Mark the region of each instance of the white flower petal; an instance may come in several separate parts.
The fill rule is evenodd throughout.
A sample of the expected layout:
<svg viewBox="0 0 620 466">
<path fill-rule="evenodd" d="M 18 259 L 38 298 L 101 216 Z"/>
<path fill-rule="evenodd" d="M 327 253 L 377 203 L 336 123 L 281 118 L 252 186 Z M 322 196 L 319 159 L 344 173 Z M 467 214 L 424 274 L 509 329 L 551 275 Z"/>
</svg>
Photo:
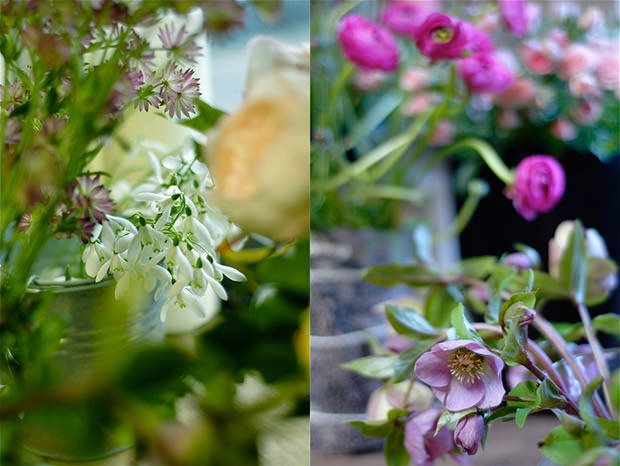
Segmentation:
<svg viewBox="0 0 620 466">
<path fill-rule="evenodd" d="M 232 267 L 220 264 L 214 264 L 217 269 L 225 275 L 228 279 L 239 282 L 247 280 L 246 279 L 245 275 L 236 269 Z"/>
<path fill-rule="evenodd" d="M 107 261 L 99 268 L 99 269 L 96 275 L 95 282 L 100 282 L 108 273 L 109 268 L 111 263 L 111 259 Z"/>
<path fill-rule="evenodd" d="M 161 183 L 163 181 L 161 175 L 161 169 L 159 160 L 152 151 L 148 151 L 147 156 L 149 160 L 149 162 L 157 180 Z"/>
<path fill-rule="evenodd" d="M 177 157 L 169 156 L 164 159 L 161 164 L 166 168 L 170 170 L 176 170 L 181 167 L 181 163 L 180 161 Z"/>
<path fill-rule="evenodd" d="M 208 275 L 205 274 L 206 279 L 213 288 L 213 289 L 219 298 L 223 300 L 227 300 L 227 295 L 226 291 L 219 281 L 217 281 Z"/>
<path fill-rule="evenodd" d="M 158 202 L 163 201 L 168 199 L 168 197 L 164 195 L 151 192 L 144 192 L 140 193 L 135 193 L 134 195 L 134 199 L 138 201 L 149 202 Z"/>
</svg>

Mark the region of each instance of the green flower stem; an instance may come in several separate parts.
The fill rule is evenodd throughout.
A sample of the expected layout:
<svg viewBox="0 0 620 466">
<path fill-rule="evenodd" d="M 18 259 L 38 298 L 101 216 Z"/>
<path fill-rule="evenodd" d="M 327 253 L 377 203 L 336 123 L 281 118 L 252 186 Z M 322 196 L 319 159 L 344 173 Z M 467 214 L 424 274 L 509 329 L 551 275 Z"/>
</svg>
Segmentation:
<svg viewBox="0 0 620 466">
<path fill-rule="evenodd" d="M 330 125 L 333 112 L 335 106 L 339 95 L 346 84 L 356 69 L 354 65 L 348 62 L 340 71 L 336 79 L 330 89 L 328 95 L 328 106 L 325 112 L 319 122 L 319 127 L 327 127 Z"/>
<path fill-rule="evenodd" d="M 587 340 L 591 348 L 600 375 L 602 376 L 603 380 L 602 386 L 604 398 L 611 416 L 613 420 L 617 420 L 617 413 L 611 398 L 610 391 L 610 381 L 611 377 L 608 365 L 603 355 L 603 350 L 597 338 L 593 329 L 591 319 L 587 308 L 583 303 L 575 301 L 576 306 L 585 330 Z"/>
<path fill-rule="evenodd" d="M 581 366 L 574 355 L 569 349 L 565 341 L 553 326 L 539 313 L 534 317 L 533 324 L 540 333 L 549 341 L 562 357 L 563 361 L 570 367 L 579 382 L 582 390 L 588 385 L 588 380 L 585 375 Z M 608 418 L 610 417 L 597 394 L 593 395 L 593 406 L 598 416 Z"/>
<path fill-rule="evenodd" d="M 371 185 L 369 186 L 363 186 L 358 194 L 366 198 L 378 198 L 398 200 L 408 201 L 416 205 L 421 205 L 425 197 L 424 194 L 416 190 L 410 189 L 404 187 L 391 185 Z"/>
<path fill-rule="evenodd" d="M 384 159 L 396 151 L 402 149 L 404 151 L 411 143 L 416 138 L 430 114 L 430 111 L 422 114 L 416 119 L 409 130 L 394 137 L 384 142 L 363 157 L 352 163 L 340 172 L 333 176 L 324 180 L 319 180 L 313 183 L 312 188 L 319 191 L 329 191 L 337 188 L 363 173 L 371 166 Z"/>
<path fill-rule="evenodd" d="M 459 235 L 468 225 L 479 204 L 481 199 L 487 195 L 489 189 L 481 189 L 477 187 L 481 182 L 471 183 L 468 196 L 452 224 L 447 229 L 435 236 L 434 241 L 437 244 Z"/>
<path fill-rule="evenodd" d="M 455 143 L 438 152 L 432 157 L 428 161 L 425 166 L 425 170 L 429 169 L 447 156 L 465 149 L 472 149 L 478 153 L 487 165 L 499 179 L 503 181 L 505 184 L 510 185 L 514 183 L 514 172 L 508 168 L 494 149 L 489 144 L 482 140 L 475 138 L 468 138 Z"/>
</svg>

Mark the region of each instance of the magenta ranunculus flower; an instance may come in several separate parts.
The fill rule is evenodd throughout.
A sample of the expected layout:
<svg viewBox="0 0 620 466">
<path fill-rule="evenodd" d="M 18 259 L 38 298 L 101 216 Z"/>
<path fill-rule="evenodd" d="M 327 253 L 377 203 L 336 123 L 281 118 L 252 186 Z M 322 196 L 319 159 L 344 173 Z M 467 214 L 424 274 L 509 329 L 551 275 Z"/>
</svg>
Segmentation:
<svg viewBox="0 0 620 466">
<path fill-rule="evenodd" d="M 550 155 L 533 155 L 523 159 L 518 165 L 515 171 L 515 180 L 513 185 L 508 188 L 507 197 L 512 200 L 516 211 L 527 220 L 534 220 L 538 213 L 549 212 L 561 199 L 565 190 L 565 173 L 560 163 Z"/>
<path fill-rule="evenodd" d="M 481 415 L 470 415 L 463 418 L 458 422 L 454 431 L 454 442 L 466 455 L 473 455 L 478 451 L 484 431 L 484 421 Z"/>
<path fill-rule="evenodd" d="M 468 42 L 468 36 L 461 20 L 439 13 L 433 13 L 428 16 L 424 22 L 418 29 L 416 37 L 416 45 L 422 54 L 434 60 L 459 58 L 464 50 Z"/>
<path fill-rule="evenodd" d="M 435 395 L 449 411 L 459 411 L 475 407 L 482 409 L 489 409 L 500 404 L 505 393 L 501 378 L 501 374 L 504 364 L 502 360 L 478 343 L 470 340 L 449 340 L 435 345 L 418 359 L 415 366 L 415 373 L 418 379 L 431 387 Z"/>
<path fill-rule="evenodd" d="M 387 29 L 377 25 L 365 17 L 357 14 L 351 14 L 342 18 L 338 27 L 338 38 L 344 54 L 347 59 L 366 70 L 372 70 L 393 71 L 397 68 L 399 60 L 399 52 L 395 39 Z"/>
<path fill-rule="evenodd" d="M 514 76 L 504 65 L 490 55 L 480 54 L 460 60 L 457 66 L 457 72 L 472 92 L 488 92 L 500 94 L 507 90 L 514 81 Z"/>
<path fill-rule="evenodd" d="M 390 4 L 384 11 L 382 15 L 382 20 L 391 30 L 408 38 L 415 39 L 418 29 L 433 11 L 419 4 L 403 1 L 398 1 Z"/>
<path fill-rule="evenodd" d="M 442 427 L 436 435 L 434 436 L 438 420 L 444 409 L 438 407 L 434 407 L 414 413 L 405 426 L 405 447 L 416 465 L 420 465 L 424 466 L 432 464 L 435 460 L 447 453 L 451 452 L 454 446 L 452 436 L 450 430 L 446 427 Z"/>
<path fill-rule="evenodd" d="M 513 35 L 520 38 L 525 35 L 527 28 L 526 6 L 524 0 L 498 0 L 499 7 L 501 15 L 506 25 Z"/>
<path fill-rule="evenodd" d="M 493 43 L 491 37 L 485 32 L 475 27 L 471 24 L 465 21 L 461 21 L 462 27 L 467 36 L 467 43 L 464 49 L 473 55 L 482 54 L 491 54 L 494 49 Z"/>
</svg>

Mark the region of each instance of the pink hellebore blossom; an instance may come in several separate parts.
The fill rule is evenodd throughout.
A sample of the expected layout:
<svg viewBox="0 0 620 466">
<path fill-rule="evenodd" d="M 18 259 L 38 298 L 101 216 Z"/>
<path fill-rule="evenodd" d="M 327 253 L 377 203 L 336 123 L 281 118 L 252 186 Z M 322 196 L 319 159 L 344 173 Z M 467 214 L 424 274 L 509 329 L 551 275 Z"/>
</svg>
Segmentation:
<svg viewBox="0 0 620 466">
<path fill-rule="evenodd" d="M 527 30 L 526 6 L 524 0 L 498 0 L 501 15 L 508 28 L 513 34 L 515 36 L 520 38 L 524 36 Z"/>
<path fill-rule="evenodd" d="M 463 418 L 458 422 L 454 431 L 454 442 L 466 455 L 474 455 L 480 446 L 484 431 L 484 421 L 482 416 L 476 415 L 470 415 Z"/>
<path fill-rule="evenodd" d="M 424 22 L 432 10 L 425 8 L 425 6 L 415 3 L 403 1 L 397 1 L 390 4 L 384 11 L 382 17 L 383 22 L 393 31 L 411 39 L 415 39 L 418 29 Z"/>
<path fill-rule="evenodd" d="M 399 57 L 399 52 L 394 38 L 388 30 L 374 23 L 365 17 L 357 14 L 350 14 L 341 19 L 338 28 L 338 38 L 344 54 L 347 59 L 366 70 L 394 71 L 398 67 Z"/>
<path fill-rule="evenodd" d="M 538 213 L 550 211 L 563 196 L 565 189 L 565 173 L 560 163 L 553 156 L 543 155 L 533 155 L 523 159 L 518 165 L 515 171 L 515 182 L 507 191 L 507 197 L 513 200 L 513 204 L 518 213 L 530 221 L 535 219 Z"/>
<path fill-rule="evenodd" d="M 444 409 L 436 407 L 414 413 L 405 426 L 405 447 L 416 465 L 421 466 L 431 465 L 435 460 L 452 451 L 454 446 L 452 436 L 450 430 L 446 427 L 442 427 L 435 436 L 435 432 L 438 420 Z"/>
<path fill-rule="evenodd" d="M 501 378 L 501 373 L 504 366 L 503 361 L 477 342 L 466 340 L 449 340 L 433 346 L 429 352 L 423 354 L 415 364 L 415 373 L 418 379 L 431 387 L 436 397 L 444 404 L 445 408 L 451 411 L 459 411 L 475 407 L 482 409 L 489 409 L 500 404 L 505 393 Z"/>
<path fill-rule="evenodd" d="M 481 92 L 502 93 L 507 90 L 514 81 L 514 77 L 510 71 L 490 55 L 480 54 L 460 60 L 457 66 L 457 72 L 472 92 Z"/>
<path fill-rule="evenodd" d="M 468 42 L 468 35 L 461 20 L 439 13 L 433 13 L 428 16 L 424 22 L 418 29 L 416 39 L 416 44 L 421 53 L 433 60 L 460 58 Z"/>
</svg>

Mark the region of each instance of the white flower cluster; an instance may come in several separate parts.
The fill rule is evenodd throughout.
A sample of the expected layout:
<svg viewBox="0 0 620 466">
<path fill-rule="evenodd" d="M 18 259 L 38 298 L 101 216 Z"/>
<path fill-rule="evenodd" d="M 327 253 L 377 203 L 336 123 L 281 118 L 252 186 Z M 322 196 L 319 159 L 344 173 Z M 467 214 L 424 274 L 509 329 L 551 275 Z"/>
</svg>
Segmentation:
<svg viewBox="0 0 620 466">
<path fill-rule="evenodd" d="M 166 292 L 167 298 L 162 308 L 161 317 L 163 322 L 171 306 L 192 311 L 202 318 L 206 312 L 202 299 L 210 286 L 221 299 L 227 299 L 227 293 L 221 283 L 224 276 L 237 282 L 246 279 L 242 273 L 231 267 L 218 263 L 217 248 L 226 237 L 234 226 L 224 215 L 206 202 L 203 193 L 214 186 L 206 165 L 197 160 L 193 153 L 187 152 L 179 156 L 168 157 L 161 162 L 152 153 L 148 155 L 154 174 L 146 183 L 137 187 L 131 196 L 138 204 L 131 211 L 125 212 L 126 218 L 108 215 L 107 219 L 93 236 L 83 255 L 86 273 L 98 282 L 110 274 L 116 279 L 115 297 L 120 298 L 137 281 L 142 282 L 147 291 L 155 291 L 156 301 Z"/>
</svg>

